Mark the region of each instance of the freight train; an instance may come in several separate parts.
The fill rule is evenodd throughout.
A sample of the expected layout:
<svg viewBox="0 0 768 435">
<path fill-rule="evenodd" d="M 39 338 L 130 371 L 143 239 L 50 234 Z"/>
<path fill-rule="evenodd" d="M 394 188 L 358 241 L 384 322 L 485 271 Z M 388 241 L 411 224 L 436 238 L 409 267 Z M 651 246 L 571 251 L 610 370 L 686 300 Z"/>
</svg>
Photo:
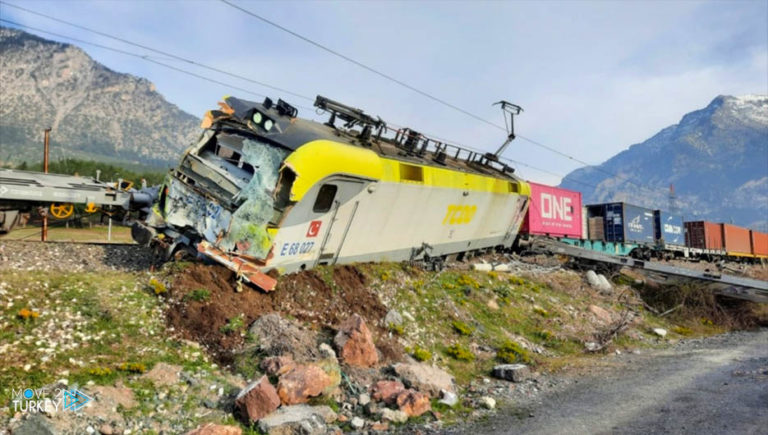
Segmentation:
<svg viewBox="0 0 768 435">
<path fill-rule="evenodd" d="M 495 154 L 482 153 L 433 139 L 410 128 L 391 129 L 383 120 L 366 114 L 361 110 L 318 95 L 314 106 L 329 116 L 325 123 L 297 117 L 298 110 L 285 101 L 265 99 L 262 104 L 227 96 L 217 109 L 204 114 L 201 137 L 185 151 L 178 166 L 171 170 L 153 198 L 140 203 L 147 218 L 135 221 L 131 232 L 135 242 L 153 246 L 167 257 L 189 254 L 207 257 L 237 272 L 240 278 L 268 291 L 274 289 L 277 275 L 337 263 L 419 260 L 438 268 L 445 260 L 496 250 L 521 249 L 534 238 L 555 238 L 569 244 L 606 253 L 644 258 L 768 259 L 768 235 L 730 225 L 705 222 L 684 222 L 681 217 L 624 203 L 582 205 L 581 193 L 521 180 L 498 156 L 515 137 L 511 121 L 507 139 Z M 11 192 L 21 178 L 10 171 L 8 177 L 0 179 L 0 192 Z M 501 101 L 502 109 L 511 116 L 521 111 L 520 107 Z M 33 195 L 43 190 L 33 186 L 37 191 L 22 195 L 19 200 L 41 202 Z"/>
<path fill-rule="evenodd" d="M 713 261 L 726 260 L 745 261 L 759 261 L 768 258 L 768 234 L 728 224 L 702 221 L 685 221 L 683 217 L 660 210 L 654 210 L 620 202 L 587 205 L 583 206 L 580 192 L 529 182 L 531 189 L 531 201 L 520 232 L 522 246 L 539 237 L 550 237 L 571 245 L 615 255 L 620 255 L 643 259 L 668 259 L 677 258 Z"/>
</svg>

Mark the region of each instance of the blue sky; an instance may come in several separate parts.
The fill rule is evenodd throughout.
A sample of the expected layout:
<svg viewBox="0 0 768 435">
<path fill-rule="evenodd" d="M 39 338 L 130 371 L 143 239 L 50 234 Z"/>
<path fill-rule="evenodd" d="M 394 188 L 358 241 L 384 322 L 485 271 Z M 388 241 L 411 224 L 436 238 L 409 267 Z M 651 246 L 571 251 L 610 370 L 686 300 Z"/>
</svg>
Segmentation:
<svg viewBox="0 0 768 435">
<path fill-rule="evenodd" d="M 688 1 L 499 1 L 401 2 L 391 1 L 333 2 L 232 0 L 239 5 L 344 54 L 497 124 L 503 123 L 500 111 L 490 105 L 502 98 L 523 106 L 525 112 L 516 120 L 517 133 L 591 163 L 597 163 L 675 123 L 686 113 L 705 106 L 717 95 L 768 94 L 768 0 L 708 2 Z M 309 96 L 320 94 L 358 107 L 385 120 L 485 150 L 495 150 L 504 139 L 504 133 L 333 56 L 216 0 L 160 1 L 7 1 L 18 5 Z M 225 95 L 258 98 L 224 86 L 199 80 L 141 60 L 97 48 L 82 46 L 91 56 L 111 69 L 148 78 L 169 101 L 199 117 Z M 145 51 L 0 4 L 0 18 L 135 52 Z M 504 156 L 562 175 L 582 165 L 519 139 L 508 148 Z M 155 59 L 297 105 L 311 106 L 311 102 L 155 55 Z M 520 166 L 517 172 L 534 181 L 557 184 L 559 177 Z M 300 109 L 300 116 L 315 117 L 314 112 Z"/>
</svg>

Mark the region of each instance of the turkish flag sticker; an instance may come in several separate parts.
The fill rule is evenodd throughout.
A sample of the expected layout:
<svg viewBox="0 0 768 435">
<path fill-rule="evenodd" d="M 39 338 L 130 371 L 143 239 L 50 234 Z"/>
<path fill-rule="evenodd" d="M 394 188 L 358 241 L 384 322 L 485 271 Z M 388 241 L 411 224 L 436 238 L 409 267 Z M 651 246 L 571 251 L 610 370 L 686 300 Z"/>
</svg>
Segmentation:
<svg viewBox="0 0 768 435">
<path fill-rule="evenodd" d="M 316 237 L 318 234 L 322 223 L 323 222 L 319 220 L 315 220 L 310 222 L 308 230 L 306 234 L 306 237 Z"/>
</svg>

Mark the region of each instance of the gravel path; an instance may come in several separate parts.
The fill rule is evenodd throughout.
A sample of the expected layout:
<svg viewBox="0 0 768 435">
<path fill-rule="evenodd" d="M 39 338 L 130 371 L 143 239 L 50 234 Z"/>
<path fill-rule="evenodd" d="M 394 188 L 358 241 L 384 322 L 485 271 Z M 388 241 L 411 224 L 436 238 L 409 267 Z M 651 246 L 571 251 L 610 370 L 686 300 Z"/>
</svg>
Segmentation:
<svg viewBox="0 0 768 435">
<path fill-rule="evenodd" d="M 116 270 L 125 271 L 140 271 L 149 269 L 154 260 L 153 252 L 148 248 L 136 245 L 119 245 L 68 243 L 59 243 L 55 242 L 43 243 L 35 241 L 0 241 L 0 269 L 11 270 L 40 270 L 44 271 L 59 270 L 71 272 L 87 272 Z"/>
<path fill-rule="evenodd" d="M 550 393 L 541 398 L 541 402 L 528 408 L 502 409 L 497 415 L 478 425 L 462 429 L 460 433 L 475 434 L 529 433 L 536 434 L 582 434 L 611 433 L 630 434 L 671 433 L 768 434 L 768 329 L 759 331 L 732 333 L 710 338 L 682 342 L 670 349 L 642 354 L 626 354 L 614 356 L 616 367 L 599 370 L 564 389 Z"/>
</svg>

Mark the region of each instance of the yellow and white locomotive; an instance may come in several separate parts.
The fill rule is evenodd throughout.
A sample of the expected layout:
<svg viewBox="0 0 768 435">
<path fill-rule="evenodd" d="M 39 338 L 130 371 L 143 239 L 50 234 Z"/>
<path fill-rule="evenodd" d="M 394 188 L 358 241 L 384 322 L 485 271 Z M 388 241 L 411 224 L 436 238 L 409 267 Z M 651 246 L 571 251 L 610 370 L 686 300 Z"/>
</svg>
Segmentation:
<svg viewBox="0 0 768 435">
<path fill-rule="evenodd" d="M 324 264 L 425 259 L 438 261 L 452 255 L 498 247 L 509 247 L 514 243 L 528 204 L 530 185 L 514 176 L 512 169 L 498 162 L 493 154 L 482 154 L 431 139 L 411 129 L 394 130 L 359 110 L 319 96 L 314 105 L 331 116 L 326 124 L 297 117 L 297 109 L 283 101 L 256 103 L 227 96 L 218 110 L 206 113 L 201 138 L 186 151 L 178 167 L 169 174 L 161 191 L 152 217 L 132 230 L 138 243 L 155 242 L 169 253 L 192 248 L 236 271 L 241 277 L 268 291 L 274 289 L 276 273 L 288 273 Z"/>
</svg>

